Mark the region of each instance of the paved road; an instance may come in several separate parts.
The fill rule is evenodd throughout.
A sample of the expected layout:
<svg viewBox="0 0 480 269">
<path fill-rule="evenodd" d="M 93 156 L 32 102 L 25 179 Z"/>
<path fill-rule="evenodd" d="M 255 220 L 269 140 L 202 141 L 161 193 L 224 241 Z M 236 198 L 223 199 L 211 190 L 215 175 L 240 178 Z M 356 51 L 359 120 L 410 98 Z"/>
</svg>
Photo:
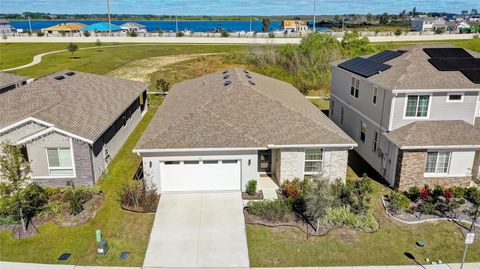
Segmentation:
<svg viewBox="0 0 480 269">
<path fill-rule="evenodd" d="M 152 230 L 144 262 L 144 268 L 185 267 L 249 268 L 249 261 L 241 193 L 237 192 L 212 192 L 190 193 L 170 193 L 162 194 Z"/>
</svg>

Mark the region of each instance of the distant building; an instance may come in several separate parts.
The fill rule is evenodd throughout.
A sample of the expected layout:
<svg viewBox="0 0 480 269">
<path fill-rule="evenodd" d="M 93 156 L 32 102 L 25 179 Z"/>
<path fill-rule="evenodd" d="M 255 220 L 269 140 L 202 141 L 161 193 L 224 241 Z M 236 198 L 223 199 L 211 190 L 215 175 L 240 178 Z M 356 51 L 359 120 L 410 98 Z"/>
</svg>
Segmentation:
<svg viewBox="0 0 480 269">
<path fill-rule="evenodd" d="M 10 21 L 6 20 L 0 20 L 0 34 L 9 34 L 14 33 L 16 32 L 16 28 L 15 28 L 10 25 Z"/>
<path fill-rule="evenodd" d="M 418 18 L 413 18 L 411 21 L 411 30 L 414 31 L 418 31 L 422 32 L 427 31 L 435 31 L 438 29 L 442 29 L 444 32 L 446 29 L 446 23 L 445 19 L 441 18 L 427 17 L 420 17 Z"/>
<path fill-rule="evenodd" d="M 472 15 L 468 18 L 468 22 L 480 22 L 480 15 Z"/>
<path fill-rule="evenodd" d="M 87 31 L 93 33 L 107 33 L 110 31 L 110 27 L 109 23 L 105 22 L 98 22 L 100 23 L 95 23 L 80 29 L 82 31 Z M 121 27 L 117 25 L 111 24 L 111 29 L 112 33 L 116 33 L 125 31 Z"/>
<path fill-rule="evenodd" d="M 285 20 L 281 22 L 281 26 L 282 26 L 284 31 L 291 32 L 297 32 L 306 31 L 308 30 L 308 26 L 306 21 L 302 20 Z"/>
<path fill-rule="evenodd" d="M 121 25 L 119 26 L 123 29 L 129 32 L 146 33 L 147 31 L 146 26 L 135 22 L 128 22 Z"/>
<path fill-rule="evenodd" d="M 80 23 L 61 23 L 50 27 L 44 28 L 41 31 L 46 34 L 50 34 L 57 35 L 59 34 L 63 35 L 67 35 L 65 34 L 71 35 L 75 33 L 80 33 L 81 29 L 87 26 L 87 25 Z"/>
<path fill-rule="evenodd" d="M 1 94 L 14 89 L 18 87 L 26 84 L 27 82 L 28 77 L 21 76 L 4 72 L 0 72 L 0 94 Z"/>
</svg>

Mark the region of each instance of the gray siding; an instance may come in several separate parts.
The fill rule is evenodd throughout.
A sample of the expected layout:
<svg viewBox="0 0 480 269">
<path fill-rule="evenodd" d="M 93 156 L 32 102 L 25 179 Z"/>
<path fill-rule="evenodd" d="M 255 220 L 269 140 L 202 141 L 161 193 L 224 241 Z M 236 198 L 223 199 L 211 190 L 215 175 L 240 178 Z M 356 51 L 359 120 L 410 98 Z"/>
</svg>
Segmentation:
<svg viewBox="0 0 480 269">
<path fill-rule="evenodd" d="M 19 140 L 33 134 L 47 128 L 45 126 L 38 124 L 34 122 L 28 122 L 28 123 L 1 134 L 0 135 L 0 143 L 7 142 L 13 144 L 17 142 Z"/>
<path fill-rule="evenodd" d="M 393 96 L 391 92 L 387 91 L 383 88 L 368 81 L 360 76 L 354 75 L 347 71 L 333 66 L 331 70 L 332 75 L 331 90 L 332 97 L 337 97 L 335 102 L 333 114 L 331 118 L 340 119 L 341 110 L 340 106 L 348 106 L 362 113 L 365 119 L 370 121 L 371 124 L 381 125 L 387 129 L 389 125 L 391 104 Z M 359 94 L 358 99 L 350 95 L 351 81 L 353 76 L 354 77 L 360 80 Z M 374 87 L 378 87 L 377 103 L 373 105 L 373 99 Z"/>
<path fill-rule="evenodd" d="M 467 93 L 464 93 L 464 97 L 463 102 L 455 103 L 457 102 L 447 102 L 447 93 L 433 93 L 430 100 L 430 114 L 428 118 L 422 120 L 463 120 L 468 123 L 473 125 L 476 111 L 478 93 L 471 92 Z M 392 118 L 392 130 L 396 129 L 420 119 L 404 119 L 405 111 L 405 105 L 407 98 L 407 94 L 402 93 L 395 97 L 393 117 Z M 410 94 L 418 94 L 413 92 Z"/>
</svg>

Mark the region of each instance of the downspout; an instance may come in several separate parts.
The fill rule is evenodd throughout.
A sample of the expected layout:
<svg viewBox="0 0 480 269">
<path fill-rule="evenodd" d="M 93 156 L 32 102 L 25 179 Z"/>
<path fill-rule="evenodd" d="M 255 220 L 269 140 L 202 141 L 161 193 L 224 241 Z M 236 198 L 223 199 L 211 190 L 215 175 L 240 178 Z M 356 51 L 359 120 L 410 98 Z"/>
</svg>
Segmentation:
<svg viewBox="0 0 480 269">
<path fill-rule="evenodd" d="M 93 144 L 90 146 L 89 144 L 89 152 L 91 163 L 92 180 L 92 181 L 94 185 L 96 184 L 95 171 L 95 164 L 93 154 L 92 155 L 93 149 Z"/>
<path fill-rule="evenodd" d="M 384 92 L 383 93 L 382 107 L 380 123 L 378 136 L 377 145 L 377 149 L 378 151 L 380 144 L 381 146 L 381 140 L 383 121 L 384 111 L 385 105 L 385 101 L 386 91 L 387 90 L 383 89 Z M 382 152 L 381 161 L 381 166 L 383 170 L 383 152 L 381 151 Z M 382 171 L 382 178 L 385 179 L 385 171 Z M 375 154 L 377 154 L 376 151 Z"/>
</svg>

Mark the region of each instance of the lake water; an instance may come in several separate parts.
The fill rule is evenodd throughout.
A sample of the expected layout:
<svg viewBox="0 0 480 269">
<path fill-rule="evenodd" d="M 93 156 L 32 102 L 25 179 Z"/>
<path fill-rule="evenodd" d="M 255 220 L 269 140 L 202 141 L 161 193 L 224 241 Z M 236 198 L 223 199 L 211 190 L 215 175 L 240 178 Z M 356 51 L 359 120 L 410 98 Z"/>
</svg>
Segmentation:
<svg viewBox="0 0 480 269">
<path fill-rule="evenodd" d="M 218 28 L 223 28 L 230 32 L 241 31 L 249 31 L 250 27 L 250 21 L 182 21 L 178 20 L 178 28 L 180 31 L 184 30 L 188 30 L 196 32 L 211 32 Z M 158 29 L 165 31 L 176 31 L 176 21 L 161 21 L 139 20 L 137 21 L 132 21 L 146 26 L 148 31 L 154 31 Z M 78 20 L 32 20 L 31 22 L 32 30 L 40 30 L 43 28 L 49 27 L 60 23 L 73 22 L 78 22 L 89 25 L 94 23 L 101 22 L 98 20 L 86 20 L 82 21 Z M 16 20 L 11 22 L 12 26 L 18 29 L 28 30 L 29 28 L 28 20 Z M 262 30 L 262 21 L 252 20 L 252 30 L 259 32 Z M 281 30 L 281 21 L 271 21 L 270 26 L 271 30 Z M 122 21 L 112 20 L 112 23 L 119 26 L 128 21 Z M 328 28 L 318 27 L 318 31 L 328 30 Z"/>
</svg>

